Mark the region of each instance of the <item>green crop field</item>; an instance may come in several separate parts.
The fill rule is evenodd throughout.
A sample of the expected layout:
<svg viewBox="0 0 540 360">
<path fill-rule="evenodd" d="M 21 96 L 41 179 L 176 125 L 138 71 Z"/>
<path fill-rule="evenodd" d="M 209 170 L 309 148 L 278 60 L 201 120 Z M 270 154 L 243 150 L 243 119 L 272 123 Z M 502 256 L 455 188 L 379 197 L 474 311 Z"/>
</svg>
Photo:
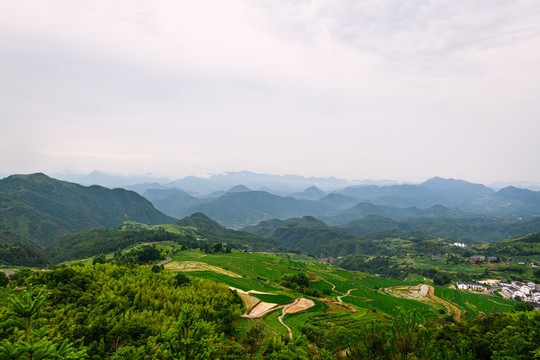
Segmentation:
<svg viewBox="0 0 540 360">
<path fill-rule="evenodd" d="M 295 300 L 291 297 L 286 295 L 281 295 L 261 294 L 253 293 L 252 296 L 254 296 L 260 299 L 261 301 L 270 303 L 274 303 L 279 305 L 283 305 L 288 304 L 293 302 Z"/>
<path fill-rule="evenodd" d="M 465 312 L 464 316 L 476 315 L 480 313 L 487 313 L 495 311 L 511 311 L 514 307 L 514 302 L 497 297 L 471 293 L 467 291 L 450 289 L 447 288 L 435 287 L 435 295 L 454 304 L 455 305 Z"/>
<path fill-rule="evenodd" d="M 282 314 L 282 309 L 278 309 L 268 314 L 264 317 L 264 321 L 267 326 L 273 329 L 278 333 L 286 337 L 288 333 L 286 328 L 278 321 L 278 317 Z"/>
<path fill-rule="evenodd" d="M 235 277 L 211 271 L 189 271 L 187 275 L 215 280 L 245 291 L 252 290 L 271 293 L 271 295 L 263 294 L 252 294 L 263 301 L 283 305 L 290 303 L 296 298 L 306 296 L 300 293 L 282 286 L 281 279 L 284 274 L 304 273 L 311 280 L 309 287 L 321 291 L 330 289 L 330 295 L 326 296 L 326 303 L 315 299 L 316 307 L 294 314 L 286 314 L 283 321 L 292 328 L 293 336 L 299 336 L 304 325 L 314 321 L 320 322 L 326 319 L 336 326 L 348 327 L 352 329 L 362 327 L 365 322 L 375 318 L 390 320 L 396 311 L 415 311 L 425 320 L 442 317 L 440 310 L 448 311 L 444 305 L 428 299 L 421 301 L 393 296 L 387 293 L 384 289 L 401 286 L 416 285 L 426 282 L 422 276 L 411 274 L 405 282 L 357 272 L 338 269 L 305 255 L 258 253 L 251 254 L 237 251 L 224 254 L 205 254 L 198 250 L 177 251 L 170 256 L 175 261 L 197 261 L 221 268 L 241 276 Z M 435 295 L 457 306 L 465 316 L 494 311 L 509 311 L 513 309 L 513 303 L 497 297 L 476 294 L 436 287 Z M 278 322 L 278 317 L 281 313 L 281 308 L 268 314 L 262 320 L 266 326 L 281 334 L 286 334 L 286 328 Z M 342 297 L 343 304 L 338 304 L 337 297 L 345 295 L 351 289 L 350 295 Z M 332 339 L 338 344 L 340 339 Z"/>
</svg>

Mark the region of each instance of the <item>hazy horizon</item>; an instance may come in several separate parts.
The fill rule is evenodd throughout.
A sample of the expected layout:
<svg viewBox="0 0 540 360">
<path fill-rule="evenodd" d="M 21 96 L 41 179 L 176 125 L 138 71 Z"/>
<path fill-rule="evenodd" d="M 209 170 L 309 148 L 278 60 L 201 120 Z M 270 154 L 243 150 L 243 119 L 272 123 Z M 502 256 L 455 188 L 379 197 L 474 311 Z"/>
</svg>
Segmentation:
<svg viewBox="0 0 540 360">
<path fill-rule="evenodd" d="M 245 174 L 250 177 L 248 182 L 258 182 L 253 178 L 260 178 L 264 177 L 269 178 L 277 177 L 281 178 L 274 189 L 263 184 L 249 189 L 252 190 L 260 190 L 264 188 L 276 190 L 287 183 L 286 178 L 302 178 L 307 186 L 301 187 L 302 180 L 298 183 L 294 184 L 289 183 L 292 188 L 296 187 L 295 192 L 303 190 L 310 186 L 316 186 L 326 191 L 331 191 L 352 185 L 376 185 L 380 186 L 409 184 L 414 185 L 419 185 L 433 178 L 441 177 L 436 175 L 416 181 L 401 181 L 394 179 L 347 179 L 333 176 L 327 177 L 314 177 L 304 176 L 300 174 L 281 174 L 259 173 L 247 170 L 235 171 L 229 171 L 221 173 L 191 174 L 180 177 L 172 177 L 160 176 L 152 174 L 133 174 L 135 175 L 108 173 L 97 170 L 91 172 L 87 173 L 50 173 L 39 171 L 34 173 L 42 173 L 53 178 L 65 181 L 78 183 L 86 186 L 93 185 L 100 185 L 110 187 L 120 187 L 138 185 L 155 182 L 160 184 L 169 186 L 173 183 L 187 178 L 194 177 L 201 179 L 212 180 L 229 176 L 237 176 Z M 451 177 L 442 179 L 460 180 L 484 185 L 492 188 L 498 190 L 508 186 L 514 186 L 519 188 L 523 188 L 535 191 L 540 191 L 540 182 L 529 181 L 525 180 L 517 181 L 493 181 L 488 183 L 476 182 L 466 179 Z M 318 184 L 314 182 L 309 186 L 309 180 L 331 180 L 335 180 L 335 184 L 342 182 L 343 186 L 331 186 Z M 227 181 L 231 184 L 220 189 L 226 191 L 230 187 L 238 185 L 246 185 L 241 182 L 243 181 L 233 182 Z M 0 179 L 4 178 L 11 175 L 28 175 L 32 173 L 18 173 L 8 174 L 0 173 Z"/>
<path fill-rule="evenodd" d="M 96 169 L 105 173 L 133 175 L 149 173 L 175 179 L 191 175 L 247 170 L 259 173 L 341 178 L 350 180 L 387 179 L 403 182 L 421 182 L 435 176 L 486 184 L 523 181 L 540 183 L 538 162 L 540 123 L 537 119 L 540 108 L 540 3 L 530 0 L 507 2 L 450 2 L 420 1 L 385 3 L 377 1 L 312 1 L 271 3 L 264 1 L 196 2 L 158 1 L 84 1 L 30 0 L 6 3 L 0 16 L 0 125 L 0 173 L 88 173 Z"/>
</svg>

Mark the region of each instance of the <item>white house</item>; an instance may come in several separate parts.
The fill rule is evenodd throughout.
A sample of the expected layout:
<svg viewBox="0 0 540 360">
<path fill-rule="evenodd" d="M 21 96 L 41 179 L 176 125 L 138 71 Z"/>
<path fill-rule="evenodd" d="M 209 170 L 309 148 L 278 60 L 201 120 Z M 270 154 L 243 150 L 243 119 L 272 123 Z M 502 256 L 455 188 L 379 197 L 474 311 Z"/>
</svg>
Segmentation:
<svg viewBox="0 0 540 360">
<path fill-rule="evenodd" d="M 525 298 L 525 294 L 522 292 L 518 290 L 513 293 L 512 298 L 514 298 L 514 299 L 519 296 L 522 300 Z"/>
<path fill-rule="evenodd" d="M 458 289 L 467 290 L 467 289 L 482 290 L 486 290 L 487 288 L 481 284 L 477 283 L 471 283 L 461 282 L 457 282 L 457 285 Z"/>
<path fill-rule="evenodd" d="M 531 293 L 530 289 L 531 290 L 528 286 L 524 285 L 520 287 L 519 292 L 520 290 L 523 294 L 527 295 L 530 295 Z"/>
</svg>

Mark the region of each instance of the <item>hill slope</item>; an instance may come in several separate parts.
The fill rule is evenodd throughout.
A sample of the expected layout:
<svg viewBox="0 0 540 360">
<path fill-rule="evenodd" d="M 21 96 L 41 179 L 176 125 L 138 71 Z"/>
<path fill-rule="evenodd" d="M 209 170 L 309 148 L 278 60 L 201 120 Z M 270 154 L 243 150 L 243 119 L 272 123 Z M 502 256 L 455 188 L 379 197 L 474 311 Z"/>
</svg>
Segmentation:
<svg viewBox="0 0 540 360">
<path fill-rule="evenodd" d="M 272 240 L 264 238 L 260 236 L 243 231 L 237 231 L 225 228 L 202 213 L 195 213 L 190 216 L 182 219 L 177 222 L 177 225 L 189 227 L 193 227 L 199 236 L 207 239 L 211 242 L 223 242 L 237 247 L 242 245 L 252 247 L 255 249 L 270 249 L 276 247 L 276 242 Z"/>
<path fill-rule="evenodd" d="M 121 189 L 109 189 L 99 186 L 93 186 L 87 187 L 54 179 L 39 173 L 30 175 L 13 175 L 0 180 L 0 227 L 21 237 L 33 239 L 37 244 L 47 245 L 60 236 L 72 232 L 92 227 L 105 228 L 112 228 L 128 220 L 152 224 L 165 223 L 173 223 L 175 219 L 167 216 L 155 209 L 150 202 L 134 192 Z"/>
<path fill-rule="evenodd" d="M 298 200 L 291 197 L 282 197 L 262 191 L 249 191 L 245 192 L 226 193 L 218 198 L 190 207 L 187 211 L 190 213 L 200 212 L 205 214 L 221 224 L 228 227 L 242 227 L 258 223 L 258 222 L 275 218 L 282 219 L 307 215 L 318 216 L 331 212 L 334 209 L 329 205 L 307 200 Z"/>
</svg>

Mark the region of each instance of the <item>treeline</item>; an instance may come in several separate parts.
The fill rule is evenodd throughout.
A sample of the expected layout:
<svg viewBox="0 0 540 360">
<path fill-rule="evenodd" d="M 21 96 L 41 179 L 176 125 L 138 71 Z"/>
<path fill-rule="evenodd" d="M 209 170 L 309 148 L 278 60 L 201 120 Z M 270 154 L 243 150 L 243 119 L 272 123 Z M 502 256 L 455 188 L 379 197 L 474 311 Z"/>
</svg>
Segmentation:
<svg viewBox="0 0 540 360">
<path fill-rule="evenodd" d="M 512 257 L 523 258 L 528 256 L 540 254 L 540 233 L 529 234 L 529 235 L 513 239 L 506 240 L 498 243 L 491 244 L 486 250 L 490 255 L 494 255 Z"/>
<path fill-rule="evenodd" d="M 138 265 L 149 264 L 156 261 L 165 259 L 165 253 L 160 252 L 155 246 L 146 245 L 139 247 L 133 248 L 124 252 L 120 251 L 115 252 L 113 257 L 109 262 L 105 255 L 101 255 L 94 257 L 92 262 L 94 265 L 100 263 L 98 264 L 112 263 L 118 265 Z"/>
<path fill-rule="evenodd" d="M 306 295 L 316 297 L 321 297 L 323 294 L 319 290 L 309 287 L 310 281 L 308 277 L 303 273 L 296 273 L 294 274 L 284 274 L 281 279 L 281 284 L 286 287 L 299 292 Z M 328 295 L 328 293 L 325 294 Z"/>
<path fill-rule="evenodd" d="M 361 360 L 368 359 L 393 360 L 401 359 L 430 360 L 489 360 L 527 360 L 540 358 L 540 312 L 536 311 L 505 313 L 494 313 L 473 319 L 459 322 L 442 324 L 437 321 L 426 322 L 419 314 L 396 311 L 391 321 L 373 321 L 360 327 L 331 325 L 322 317 L 313 317 L 301 328 L 306 338 L 321 348 L 341 348 L 347 359 Z"/>
<path fill-rule="evenodd" d="M 379 256 L 373 257 L 362 255 L 350 255 L 338 260 L 335 265 L 344 269 L 363 272 L 380 275 L 385 277 L 399 280 L 403 280 L 411 273 L 416 274 L 433 279 L 434 284 L 440 286 L 448 284 L 455 281 L 473 281 L 475 276 L 470 274 L 466 274 L 461 272 L 456 273 L 452 273 L 432 268 L 417 268 L 401 264 L 393 260 L 387 256 Z M 485 276 L 486 274 L 481 274 Z"/>
<path fill-rule="evenodd" d="M 48 262 L 47 256 L 45 254 L 41 249 L 31 244 L 25 243 L 0 243 L 0 264 L 5 264 L 21 266 L 40 267 L 45 266 Z"/>
<path fill-rule="evenodd" d="M 172 241 L 180 245 L 184 248 L 195 248 L 199 246 L 199 242 L 191 234 L 177 234 L 161 230 L 130 230 L 124 231 L 101 229 L 90 229 L 74 234 L 68 235 L 59 240 L 47 249 L 47 253 L 50 257 L 52 263 L 58 263 L 64 261 L 82 259 L 102 254 L 113 253 L 119 250 L 127 248 L 136 244 L 168 241 Z"/>
</svg>

